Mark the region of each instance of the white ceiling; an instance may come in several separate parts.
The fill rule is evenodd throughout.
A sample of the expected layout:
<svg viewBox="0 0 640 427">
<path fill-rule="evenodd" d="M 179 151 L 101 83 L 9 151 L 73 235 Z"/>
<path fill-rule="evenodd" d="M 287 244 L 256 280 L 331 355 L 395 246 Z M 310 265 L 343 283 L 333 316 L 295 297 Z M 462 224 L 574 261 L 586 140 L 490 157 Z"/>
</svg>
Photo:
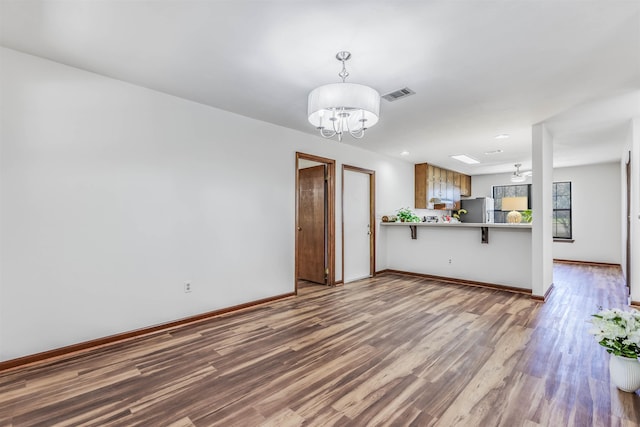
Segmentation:
<svg viewBox="0 0 640 427">
<path fill-rule="evenodd" d="M 349 82 L 367 84 L 383 94 L 407 86 L 417 94 L 392 103 L 382 101 L 380 122 L 360 141 L 347 137 L 344 142 L 400 158 L 400 151 L 407 150 L 412 154 L 402 158 L 413 163 L 425 161 L 471 174 L 507 172 L 519 161 L 525 170 L 531 165 L 531 125 L 547 120 L 555 138 L 554 165 L 567 166 L 620 159 L 625 121 L 640 114 L 640 1 L 593 0 L 447 1 L 277 1 L 271 0 L 187 1 L 83 1 L 79 0 L 53 1 L 0 0 L 0 45 L 310 134 L 317 132 L 306 120 L 307 94 L 316 86 L 339 81 L 340 64 L 335 58 L 336 51 L 349 50 L 353 56 L 347 64 Z M 481 160 L 481 165 L 467 166 L 448 157 L 462 152 Z M 496 140 L 496 134 L 509 133 L 511 138 Z M 504 153 L 489 156 L 482 153 L 499 149 Z M 318 139 L 318 144 L 336 142 Z"/>
</svg>

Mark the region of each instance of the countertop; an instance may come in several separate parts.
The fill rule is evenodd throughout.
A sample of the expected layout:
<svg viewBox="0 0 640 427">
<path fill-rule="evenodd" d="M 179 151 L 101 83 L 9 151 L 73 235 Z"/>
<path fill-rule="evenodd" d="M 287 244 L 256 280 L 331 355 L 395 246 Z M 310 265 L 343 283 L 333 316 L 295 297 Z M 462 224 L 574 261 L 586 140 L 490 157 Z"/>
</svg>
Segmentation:
<svg viewBox="0 0 640 427">
<path fill-rule="evenodd" d="M 522 229 L 531 229 L 532 227 L 531 223 L 520 223 L 516 224 L 500 223 L 445 223 L 441 222 L 437 223 L 419 222 L 381 222 L 381 225 L 388 226 L 407 226 L 430 227 L 471 227 L 476 228 L 480 227 L 497 228 Z"/>
</svg>

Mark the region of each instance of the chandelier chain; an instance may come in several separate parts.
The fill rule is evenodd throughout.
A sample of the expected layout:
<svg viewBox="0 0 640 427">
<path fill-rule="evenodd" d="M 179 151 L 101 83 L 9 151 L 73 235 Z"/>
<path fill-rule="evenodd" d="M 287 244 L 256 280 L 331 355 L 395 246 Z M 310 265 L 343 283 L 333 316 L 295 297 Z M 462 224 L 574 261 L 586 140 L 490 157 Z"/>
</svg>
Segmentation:
<svg viewBox="0 0 640 427">
<path fill-rule="evenodd" d="M 338 76 L 342 78 L 342 82 L 344 83 L 349 74 L 346 69 L 345 60 L 344 58 L 341 59 L 342 63 L 342 69 L 340 73 L 338 73 Z"/>
</svg>

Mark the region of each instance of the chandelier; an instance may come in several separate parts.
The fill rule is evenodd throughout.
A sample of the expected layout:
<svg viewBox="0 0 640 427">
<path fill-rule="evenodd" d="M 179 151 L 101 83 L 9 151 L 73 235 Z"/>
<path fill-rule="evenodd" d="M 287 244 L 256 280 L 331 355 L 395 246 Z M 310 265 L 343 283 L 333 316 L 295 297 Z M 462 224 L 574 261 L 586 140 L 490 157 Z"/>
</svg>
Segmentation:
<svg viewBox="0 0 640 427">
<path fill-rule="evenodd" d="M 338 141 L 342 141 L 343 134 L 348 133 L 355 138 L 359 139 L 363 137 L 366 130 L 378 122 L 380 103 L 380 96 L 377 91 L 367 86 L 344 82 L 350 74 L 346 71 L 345 62 L 351 58 L 351 53 L 346 51 L 336 53 L 336 59 L 342 62 L 342 69 L 338 76 L 342 78 L 342 82 L 324 85 L 313 90 L 308 96 L 308 121 L 320 131 L 320 135 L 325 138 L 331 138 L 337 135 Z"/>
<path fill-rule="evenodd" d="M 514 165 L 516 169 L 512 175 L 511 176 L 511 182 L 518 183 L 526 181 L 527 177 L 521 173 L 519 169 L 521 165 L 520 163 Z"/>
</svg>

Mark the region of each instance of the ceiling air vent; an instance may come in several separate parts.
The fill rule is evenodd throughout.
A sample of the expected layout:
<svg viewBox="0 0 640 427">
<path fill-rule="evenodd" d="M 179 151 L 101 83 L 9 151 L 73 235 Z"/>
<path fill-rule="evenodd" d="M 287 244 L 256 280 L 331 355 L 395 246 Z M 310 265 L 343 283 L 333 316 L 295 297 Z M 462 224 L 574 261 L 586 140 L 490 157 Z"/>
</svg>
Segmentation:
<svg viewBox="0 0 640 427">
<path fill-rule="evenodd" d="M 416 93 L 407 87 L 400 89 L 386 94 L 382 96 L 382 98 L 390 102 L 392 102 L 411 95 L 415 94 Z"/>
</svg>

